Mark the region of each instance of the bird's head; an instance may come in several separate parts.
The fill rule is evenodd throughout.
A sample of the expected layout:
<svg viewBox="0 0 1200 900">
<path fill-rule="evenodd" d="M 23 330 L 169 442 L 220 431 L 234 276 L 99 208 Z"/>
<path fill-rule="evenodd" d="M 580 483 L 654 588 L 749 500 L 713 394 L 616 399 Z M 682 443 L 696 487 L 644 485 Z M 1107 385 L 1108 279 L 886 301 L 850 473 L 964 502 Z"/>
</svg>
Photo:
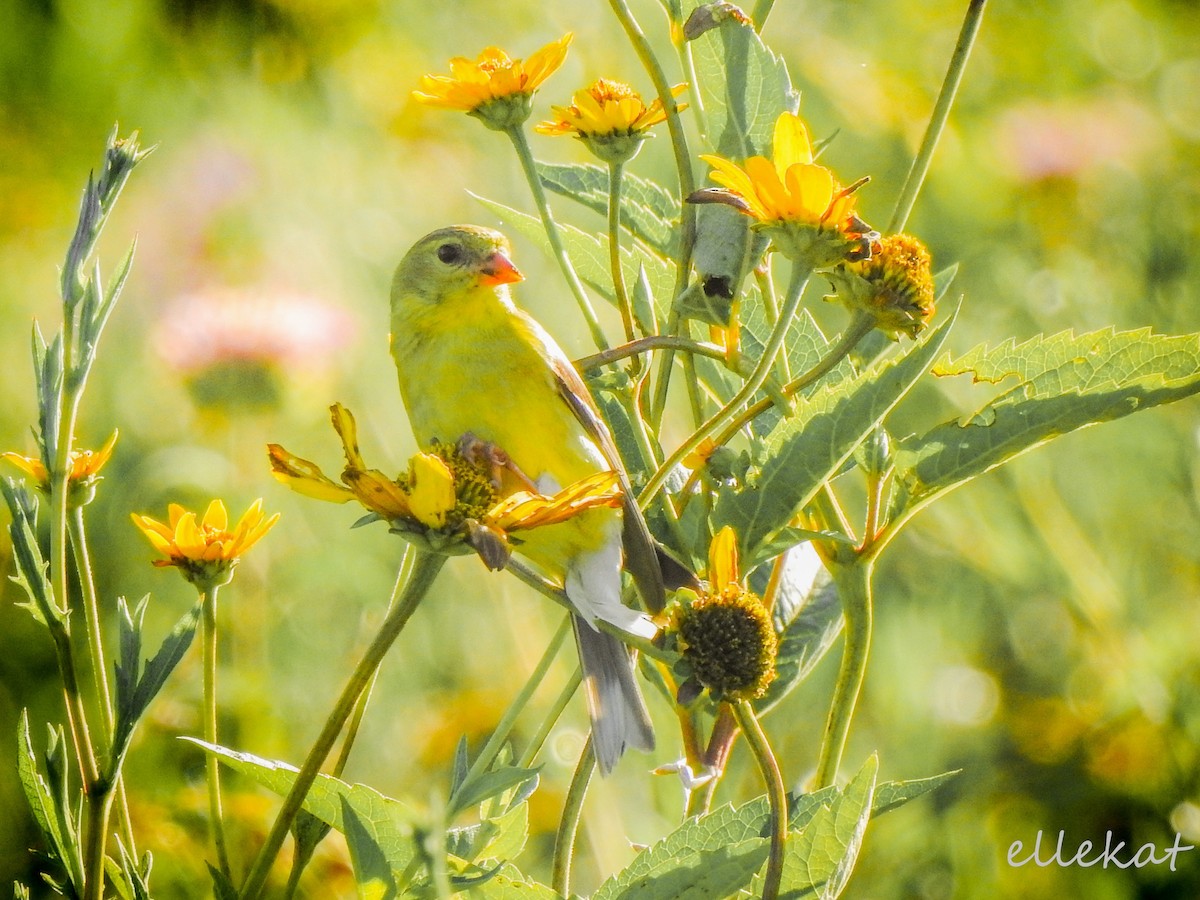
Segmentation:
<svg viewBox="0 0 1200 900">
<path fill-rule="evenodd" d="M 439 229 L 420 239 L 408 252 L 398 266 L 393 281 L 393 298 L 403 297 L 431 304 L 439 304 L 483 286 L 493 287 L 520 281 L 523 277 L 510 260 L 511 251 L 507 239 L 498 232 L 477 226 L 459 225 Z"/>
</svg>

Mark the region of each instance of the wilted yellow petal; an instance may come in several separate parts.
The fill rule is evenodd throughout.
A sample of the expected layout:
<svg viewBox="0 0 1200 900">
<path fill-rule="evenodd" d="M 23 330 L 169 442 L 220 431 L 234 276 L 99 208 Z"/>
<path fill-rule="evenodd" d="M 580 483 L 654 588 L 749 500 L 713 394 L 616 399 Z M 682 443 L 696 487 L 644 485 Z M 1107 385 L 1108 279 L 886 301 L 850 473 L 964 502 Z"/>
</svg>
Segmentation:
<svg viewBox="0 0 1200 900">
<path fill-rule="evenodd" d="M 564 521 L 586 510 L 601 507 L 619 507 L 623 501 L 616 472 L 606 471 L 593 474 L 572 484 L 553 496 L 541 495 L 526 491 L 516 492 L 498 503 L 488 512 L 487 522 L 506 531 L 535 528 Z"/>
<path fill-rule="evenodd" d="M 729 526 L 725 526 L 714 537 L 710 546 L 709 570 L 708 575 L 711 588 L 714 595 L 721 595 L 730 585 L 737 585 L 739 581 L 737 539 L 736 532 Z"/>
<path fill-rule="evenodd" d="M 339 403 L 335 403 L 330 408 L 331 420 L 334 428 L 341 439 L 348 468 L 366 470 L 366 465 L 358 446 L 356 423 L 350 411 Z"/>
<path fill-rule="evenodd" d="M 267 444 L 273 476 L 279 481 L 298 493 L 313 498 L 330 502 L 343 503 L 354 498 L 352 491 L 328 478 L 316 464 L 294 455 L 278 444 Z"/>
<path fill-rule="evenodd" d="M 348 470 L 342 475 L 353 494 L 363 506 L 387 520 L 391 520 L 411 515 L 408 497 L 394 481 L 378 470 Z"/>
<path fill-rule="evenodd" d="M 408 500 L 411 513 L 418 521 L 429 527 L 440 528 L 445 525 L 447 513 L 454 508 L 456 501 L 453 475 L 444 461 L 434 454 L 421 453 L 413 457 L 410 463 L 410 483 Z"/>
</svg>

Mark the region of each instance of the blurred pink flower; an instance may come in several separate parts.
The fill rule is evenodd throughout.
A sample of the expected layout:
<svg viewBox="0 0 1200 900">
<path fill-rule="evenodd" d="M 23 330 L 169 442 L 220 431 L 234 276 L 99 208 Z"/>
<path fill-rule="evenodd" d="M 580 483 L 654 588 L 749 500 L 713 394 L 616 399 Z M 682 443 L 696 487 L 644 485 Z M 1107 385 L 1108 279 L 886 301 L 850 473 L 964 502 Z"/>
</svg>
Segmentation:
<svg viewBox="0 0 1200 900">
<path fill-rule="evenodd" d="M 1112 164 L 1134 166 L 1153 151 L 1155 124 L 1152 113 L 1140 104 L 1120 98 L 1095 98 L 1049 102 L 1026 101 L 1003 112 L 996 125 L 996 146 L 1002 163 L 1018 181 L 1035 181 L 1052 178 L 1076 178 L 1096 168 Z"/>
<path fill-rule="evenodd" d="M 354 319 L 346 312 L 310 295 L 252 289 L 220 287 L 181 296 L 168 304 L 151 336 L 157 351 L 167 364 L 188 375 L 216 364 L 235 362 L 254 362 L 308 370 L 328 365 L 334 356 L 351 342 L 356 331 Z"/>
</svg>

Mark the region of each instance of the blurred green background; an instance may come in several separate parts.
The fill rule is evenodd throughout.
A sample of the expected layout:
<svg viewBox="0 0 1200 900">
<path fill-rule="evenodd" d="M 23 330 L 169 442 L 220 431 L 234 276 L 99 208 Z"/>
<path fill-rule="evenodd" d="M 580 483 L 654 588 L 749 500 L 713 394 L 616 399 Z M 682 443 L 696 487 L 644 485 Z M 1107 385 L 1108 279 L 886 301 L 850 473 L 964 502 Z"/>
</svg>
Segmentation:
<svg viewBox="0 0 1200 900">
<path fill-rule="evenodd" d="M 295 762 L 302 756 L 386 602 L 401 546 L 377 527 L 350 532 L 355 511 L 298 499 L 269 478 L 262 444 L 273 440 L 336 471 L 339 455 L 325 409 L 339 399 L 357 414 L 367 457 L 397 469 L 413 448 L 387 353 L 386 289 L 393 265 L 417 236 L 452 221 L 496 224 L 466 191 L 531 209 L 509 144 L 465 116 L 420 108 L 408 98 L 420 75 L 495 42 L 520 57 L 571 29 L 577 36 L 565 66 L 537 95 L 538 114 L 601 74 L 649 85 L 605 4 L 371 2 L 367 0 L 5 0 L 0 14 L 0 448 L 32 452 L 33 383 L 27 353 L 31 318 L 56 327 L 56 271 L 73 228 L 80 189 L 114 122 L 160 146 L 134 177 L 100 246 L 107 272 L 137 234 L 135 270 L 105 339 L 80 424 L 81 445 L 96 447 L 118 426 L 122 437 L 89 517 L 103 602 L 153 592 L 152 631 L 161 634 L 192 600 L 188 585 L 156 569 L 127 515 L 224 497 L 238 513 L 257 496 L 284 515 L 223 595 L 223 739 L 228 745 Z M 848 757 L 852 769 L 877 748 L 884 779 L 914 778 L 962 767 L 951 786 L 871 825 L 850 896 L 872 898 L 1198 897 L 1200 853 L 1182 854 L 1178 869 L 1008 868 L 1007 846 L 1065 829 L 1068 852 L 1083 840 L 1200 844 L 1200 467 L 1200 408 L 1194 400 L 1068 437 L 962 490 L 918 517 L 879 569 L 877 643 Z M 1068 328 L 1139 327 L 1178 333 L 1200 330 L 1200 12 L 1194 2 L 994 2 L 911 228 L 930 244 L 939 268 L 957 261 L 966 305 L 950 341 L 954 349 Z M 444 788 L 455 740 L 487 734 L 559 622 L 557 611 L 521 586 L 456 560 L 387 661 L 347 776 L 422 805 Z M 763 35 L 787 60 L 814 135 L 841 131 L 825 157 L 846 181 L 871 174 L 860 204 L 867 221 L 884 224 L 940 82 L 965 4 L 944 2 L 780 2 Z M 205 896 L 202 758 L 175 736 L 198 733 L 199 655 L 191 655 L 141 728 L 127 769 L 144 848 L 154 851 L 156 897 Z M 6 583 L 0 603 L 0 885 L 36 879 L 35 837 L 13 769 L 15 720 L 25 706 L 35 724 L 62 717 L 52 650 Z M 589 796 L 578 879 L 586 890 L 679 820 L 679 784 L 645 771 L 678 755 L 669 709 L 658 703 L 660 749 L 652 760 L 635 754 Z M 792 782 L 811 771 L 834 669 L 832 659 L 766 721 Z M 552 736 L 523 868 L 544 878 L 556 815 L 586 724 L 580 702 Z M 531 244 L 516 241 L 522 300 L 575 355 L 587 352 L 586 335 L 557 271 Z M 957 381 L 921 390 L 898 430 L 915 429 L 982 404 L 987 393 Z M 232 778 L 228 805 L 243 847 L 262 836 L 275 800 Z M 310 880 L 312 898 L 352 895 L 345 845 L 327 841 Z M 719 800 L 745 798 L 759 789 L 740 747 Z M 660 137 L 633 169 L 671 184 L 668 143 Z M 577 143 L 537 138 L 541 159 L 584 161 Z M 661 7 L 644 0 L 633 8 L 665 52 Z M 564 654 L 536 714 L 574 665 Z M 841 311 L 820 308 L 823 323 L 838 329 Z"/>
</svg>

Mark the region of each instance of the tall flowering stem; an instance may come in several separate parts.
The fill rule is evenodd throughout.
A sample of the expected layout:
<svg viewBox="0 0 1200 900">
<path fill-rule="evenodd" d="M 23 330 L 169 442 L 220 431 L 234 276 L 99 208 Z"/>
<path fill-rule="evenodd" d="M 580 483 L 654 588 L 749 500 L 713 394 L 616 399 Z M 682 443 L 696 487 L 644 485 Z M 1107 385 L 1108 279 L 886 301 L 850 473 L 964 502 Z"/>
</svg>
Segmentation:
<svg viewBox="0 0 1200 900">
<path fill-rule="evenodd" d="M 217 598 L 219 587 L 214 585 L 203 592 L 201 598 L 203 725 L 204 740 L 210 744 L 218 745 L 216 687 L 217 653 Z M 208 753 L 206 761 L 206 772 L 211 836 L 216 850 L 219 870 L 228 879 L 233 879 L 223 819 L 220 779 L 220 766 L 217 756 Z"/>
<path fill-rule="evenodd" d="M 766 381 L 784 341 L 788 327 L 798 310 L 803 292 L 812 271 L 806 264 L 794 261 L 792 265 L 791 279 L 780 315 L 752 372 L 734 397 L 696 430 L 671 454 L 651 477 L 638 498 L 639 504 L 644 510 L 665 484 L 673 469 L 712 435 L 732 421 L 744 404 L 751 399 Z"/>
<path fill-rule="evenodd" d="M 873 628 L 873 609 L 872 586 L 873 557 L 866 555 L 845 566 L 833 568 L 845 619 L 845 643 L 822 741 L 819 759 L 814 781 L 817 789 L 834 784 L 845 748 L 851 724 L 866 673 Z"/>
<path fill-rule="evenodd" d="M 961 30 L 921 145 L 907 175 L 887 230 L 890 234 L 903 231 L 931 164 L 932 157 L 948 119 L 972 49 L 982 23 L 986 0 L 970 0 Z"/>
<path fill-rule="evenodd" d="M 624 164 L 613 160 L 609 165 L 609 189 L 607 222 L 608 226 L 609 254 L 614 290 L 624 329 L 626 342 L 632 342 L 636 338 L 632 305 L 625 282 L 621 264 L 620 245 L 620 201 L 622 177 Z M 641 368 L 641 359 L 635 356 L 633 364 L 635 372 Z"/>
<path fill-rule="evenodd" d="M 766 786 L 770 810 L 770 848 L 761 896 L 762 900 L 774 900 L 778 897 L 781 883 L 788 823 L 788 813 L 786 791 L 778 763 L 750 702 L 741 699 L 732 705 L 734 716 L 758 765 Z"/>
<path fill-rule="evenodd" d="M 582 813 L 582 807 L 596 764 L 596 760 L 592 738 L 589 734 L 570 783 L 556 837 L 552 868 L 552 888 L 559 896 L 570 897 L 570 883 L 574 846 Z"/>
<path fill-rule="evenodd" d="M 529 185 L 553 254 L 576 300 L 597 349 L 606 350 L 609 346 L 585 288 L 575 269 L 563 244 L 558 226 L 553 217 L 543 186 L 536 170 L 536 164 L 522 125 L 513 125 L 505 130 L 513 145 Z"/>
<path fill-rule="evenodd" d="M 268 873 L 285 840 L 292 823 L 301 809 L 305 798 L 343 728 L 359 701 L 360 696 L 370 684 L 381 662 L 433 584 L 447 557 L 436 552 L 415 548 L 411 574 L 391 611 L 350 677 L 299 771 L 282 807 L 249 871 L 238 898 L 250 900 L 261 895 Z"/>
</svg>

